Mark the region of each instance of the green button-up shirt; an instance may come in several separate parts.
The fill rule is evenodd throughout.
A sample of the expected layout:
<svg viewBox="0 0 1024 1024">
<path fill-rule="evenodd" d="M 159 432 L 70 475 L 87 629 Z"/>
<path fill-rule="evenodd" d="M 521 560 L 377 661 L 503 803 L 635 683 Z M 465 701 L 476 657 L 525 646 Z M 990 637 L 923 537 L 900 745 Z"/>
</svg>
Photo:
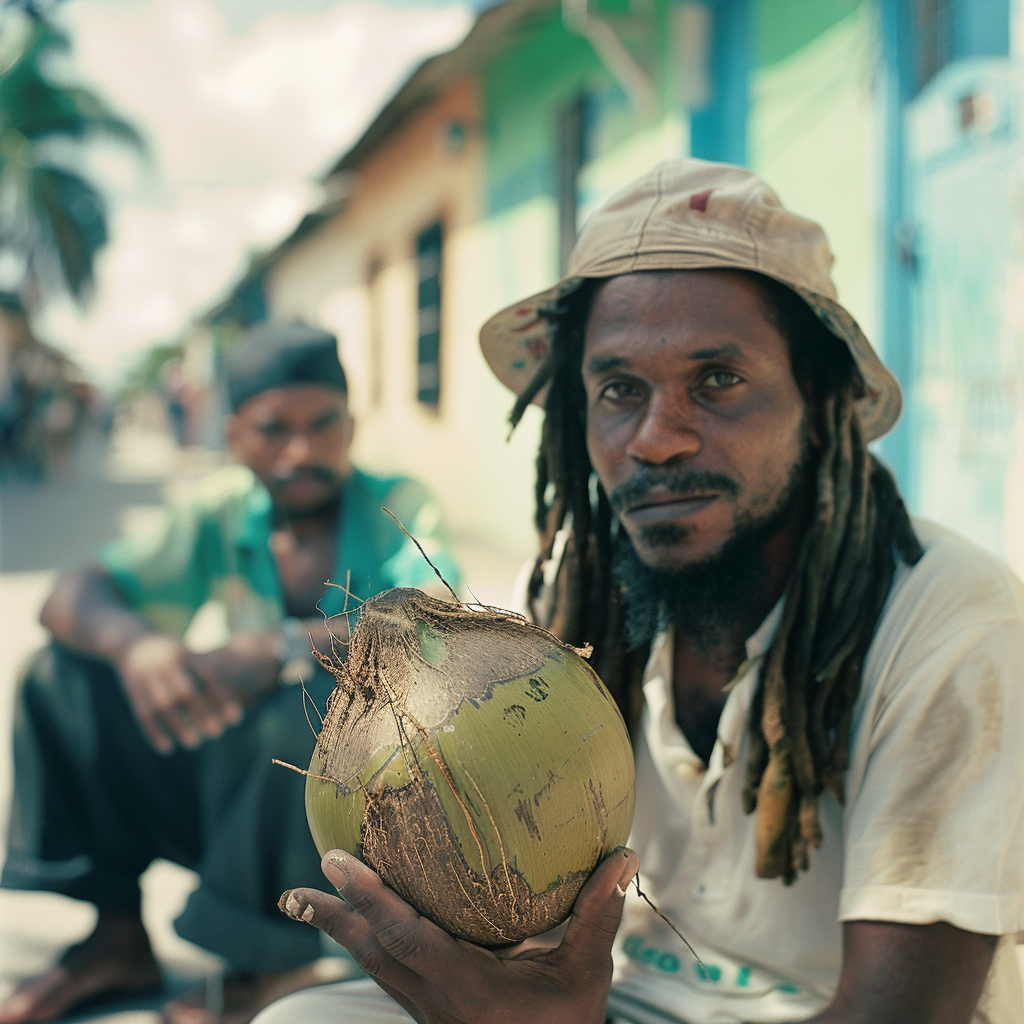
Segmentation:
<svg viewBox="0 0 1024 1024">
<path fill-rule="evenodd" d="M 280 582 L 268 542 L 272 527 L 270 495 L 247 468 L 236 466 L 216 472 L 199 483 L 188 500 L 167 506 L 160 527 L 144 535 L 123 537 L 101 548 L 98 560 L 110 572 L 128 605 L 143 614 L 158 630 L 183 637 L 198 610 L 211 602 L 221 604 L 227 631 L 262 630 L 279 624 L 285 614 Z M 344 484 L 334 572 L 320 607 L 330 617 L 345 608 L 345 583 L 350 588 L 349 610 L 363 600 L 391 587 L 429 585 L 437 578 L 415 546 L 380 509 L 388 507 L 417 539 L 451 585 L 458 589 L 459 573 L 444 536 L 438 506 L 422 485 L 406 477 L 376 477 L 356 469 Z"/>
</svg>

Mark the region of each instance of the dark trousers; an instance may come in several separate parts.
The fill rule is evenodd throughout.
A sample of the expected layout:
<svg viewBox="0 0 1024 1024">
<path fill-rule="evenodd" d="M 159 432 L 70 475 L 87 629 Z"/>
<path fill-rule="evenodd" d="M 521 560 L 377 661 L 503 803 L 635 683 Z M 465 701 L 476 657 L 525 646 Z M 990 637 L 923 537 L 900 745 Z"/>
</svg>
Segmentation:
<svg viewBox="0 0 1024 1024">
<path fill-rule="evenodd" d="M 139 911 L 139 877 L 154 858 L 165 858 L 197 871 L 200 881 L 175 925 L 179 935 L 225 958 L 233 969 L 252 971 L 282 970 L 308 962 L 319 956 L 319 932 L 284 916 L 276 907 L 282 890 L 298 887 L 327 888 L 305 818 L 303 776 L 271 763 L 272 757 L 306 768 L 315 742 L 303 712 L 301 686 L 280 688 L 250 710 L 241 724 L 195 750 L 159 755 L 149 746 L 135 720 L 115 672 L 105 664 L 52 645 L 37 654 L 21 682 L 15 712 L 14 739 L 15 782 L 8 856 L 0 882 L 6 888 L 54 891 L 111 910 Z M 334 681 L 321 671 L 306 688 L 322 710 Z"/>
</svg>

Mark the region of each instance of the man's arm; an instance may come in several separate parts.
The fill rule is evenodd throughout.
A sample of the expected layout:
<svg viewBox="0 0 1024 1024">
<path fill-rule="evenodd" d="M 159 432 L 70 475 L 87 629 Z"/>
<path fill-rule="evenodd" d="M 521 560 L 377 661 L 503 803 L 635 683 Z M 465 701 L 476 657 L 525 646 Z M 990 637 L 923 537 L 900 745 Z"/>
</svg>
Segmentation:
<svg viewBox="0 0 1024 1024">
<path fill-rule="evenodd" d="M 40 622 L 62 644 L 70 649 L 102 659 L 116 666 L 133 642 L 155 632 L 145 620 L 127 607 L 110 574 L 97 563 L 61 577 L 41 610 Z"/>
<path fill-rule="evenodd" d="M 93 565 L 62 577 L 42 609 L 40 620 L 59 642 L 74 650 L 109 662 L 118 672 L 132 708 L 149 741 L 161 753 L 171 753 L 176 743 L 190 749 L 241 720 L 244 706 L 276 685 L 280 669 L 280 629 L 234 634 L 222 648 L 199 654 L 190 652 L 179 639 L 161 633 L 126 604 L 112 576 L 102 566 Z M 304 622 L 320 651 L 331 651 L 331 634 L 321 618 Z M 347 629 L 343 620 L 331 626 L 338 640 L 347 640 Z"/>
<path fill-rule="evenodd" d="M 977 1006 L 999 937 L 965 931 L 944 922 L 922 925 L 854 920 L 843 925 L 844 948 L 842 969 L 837 994 L 827 1010 L 812 1019 L 812 1024 L 967 1024 Z"/>
<path fill-rule="evenodd" d="M 525 1020 L 563 1024 L 604 1024 L 611 974 L 611 945 L 622 913 L 623 891 L 639 863 L 634 853 L 611 854 L 582 889 L 575 906 L 572 923 L 559 947 L 506 959 L 448 935 L 409 907 L 366 866 L 342 851 L 330 851 L 323 860 L 324 872 L 345 901 L 314 889 L 295 890 L 281 897 L 286 914 L 318 927 L 348 949 L 358 964 L 421 1024 L 502 1024 Z M 810 1024 L 968 1024 L 978 1000 L 995 951 L 996 937 L 967 932 L 947 924 L 909 925 L 880 922 L 851 922 L 844 925 L 844 956 L 839 988 L 831 1005 Z"/>
</svg>

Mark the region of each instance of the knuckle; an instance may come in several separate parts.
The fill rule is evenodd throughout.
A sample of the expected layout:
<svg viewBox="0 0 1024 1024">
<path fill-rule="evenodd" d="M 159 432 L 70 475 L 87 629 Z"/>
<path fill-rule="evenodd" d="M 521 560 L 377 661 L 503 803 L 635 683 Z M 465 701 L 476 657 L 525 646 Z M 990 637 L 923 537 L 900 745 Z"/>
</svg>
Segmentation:
<svg viewBox="0 0 1024 1024">
<path fill-rule="evenodd" d="M 418 948 L 415 921 L 399 921 L 380 929 L 377 933 L 377 938 L 384 951 L 397 960 L 404 962 L 414 957 Z"/>
<path fill-rule="evenodd" d="M 385 969 L 385 957 L 384 952 L 378 943 L 373 940 L 372 936 L 368 936 L 357 941 L 348 946 L 349 951 L 358 965 L 368 974 L 374 977 L 379 977 Z"/>
<path fill-rule="evenodd" d="M 350 882 L 345 888 L 343 896 L 353 910 L 363 916 L 377 908 L 379 883 L 375 885 L 364 884 L 356 886 Z"/>
</svg>

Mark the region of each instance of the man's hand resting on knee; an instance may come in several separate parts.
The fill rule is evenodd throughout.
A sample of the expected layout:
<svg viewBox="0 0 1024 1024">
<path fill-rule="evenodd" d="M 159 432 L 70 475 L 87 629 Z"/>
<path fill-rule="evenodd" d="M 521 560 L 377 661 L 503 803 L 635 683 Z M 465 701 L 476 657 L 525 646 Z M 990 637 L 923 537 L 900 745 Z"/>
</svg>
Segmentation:
<svg viewBox="0 0 1024 1024">
<path fill-rule="evenodd" d="M 629 850 L 612 853 L 597 869 L 577 896 L 574 912 L 560 945 L 552 949 L 493 951 L 454 938 L 414 910 L 356 858 L 341 851 L 330 851 L 322 861 L 324 873 L 345 899 L 311 889 L 294 889 L 282 896 L 281 907 L 290 917 L 313 924 L 347 948 L 361 968 L 422 1024 L 503 1024 L 528 1020 L 536 1024 L 604 1024 L 612 971 L 611 948 L 621 917 L 626 887 L 638 870 L 640 858 Z"/>
</svg>

